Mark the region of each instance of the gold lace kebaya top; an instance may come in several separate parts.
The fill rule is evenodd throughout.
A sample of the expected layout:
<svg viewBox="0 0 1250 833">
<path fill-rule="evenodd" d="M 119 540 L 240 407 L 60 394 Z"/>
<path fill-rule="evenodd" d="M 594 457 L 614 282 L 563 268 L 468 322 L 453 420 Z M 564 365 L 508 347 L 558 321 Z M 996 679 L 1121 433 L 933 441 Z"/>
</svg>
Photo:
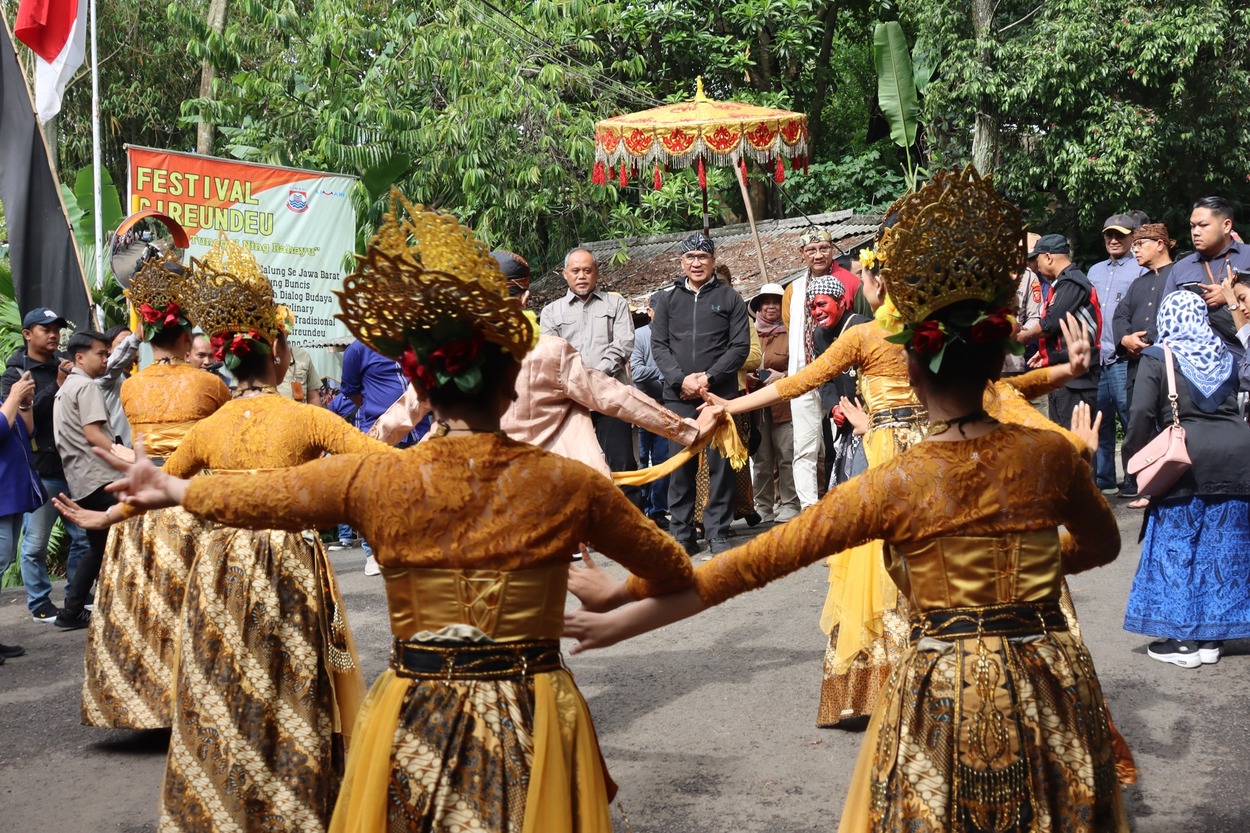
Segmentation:
<svg viewBox="0 0 1250 833">
<path fill-rule="evenodd" d="M 192 425 L 212 414 L 231 399 L 230 391 L 216 375 L 183 363 L 153 363 L 122 383 L 120 399 L 134 436 L 143 436 L 146 453 L 152 457 L 166 457 L 175 450 Z"/>
<path fill-rule="evenodd" d="M 879 383 L 882 395 L 877 407 L 919 407 L 911 390 L 908 379 L 906 355 L 902 346 L 886 341 L 887 334 L 883 328 L 874 322 L 868 322 L 847 330 L 832 343 L 828 349 L 793 376 L 782 378 L 775 383 L 779 395 L 785 400 L 790 400 L 831 380 L 852 367 L 860 367 L 861 376 L 889 378 L 894 384 Z M 874 410 L 873 402 L 864 402 L 870 413 Z"/>
<path fill-rule="evenodd" d="M 367 437 L 340 417 L 324 409 L 310 408 L 275 394 L 262 394 L 232 400 L 195 425 L 165 464 L 165 471 L 177 477 L 188 477 L 204 469 L 222 470 L 279 469 L 297 466 L 326 454 L 349 454 L 375 451 L 390 454 L 394 451 L 379 441 Z M 310 525 L 294 526 L 277 524 L 285 509 L 281 501 L 261 500 L 263 509 L 269 516 L 267 522 L 254 528 L 300 530 L 314 528 Z M 217 488 L 220 478 L 201 478 Z"/>
<path fill-rule="evenodd" d="M 1087 461 L 1092 460 L 1094 451 L 1074 433 L 1045 417 L 1029 401 L 1049 393 L 1058 387 L 1050 381 L 1049 368 L 1042 368 L 1015 376 L 1005 378 L 994 384 L 992 390 L 987 390 L 985 398 L 985 409 L 990 416 L 1002 422 L 1029 427 L 1055 431 L 1065 437 Z"/>
<path fill-rule="evenodd" d="M 688 556 L 675 541 L 643 516 L 613 483 L 586 465 L 495 434 L 437 437 L 398 453 L 337 455 L 285 471 L 198 478 L 189 485 L 182 505 L 194 514 L 228 525 L 298 530 L 349 523 L 369 541 L 387 578 L 395 637 L 409 640 L 415 626 L 431 630 L 454 624 L 475 624 L 463 618 L 476 582 L 493 592 L 501 587 L 498 574 L 559 565 L 564 571 L 582 541 L 630 569 L 629 590 L 637 598 L 673 592 L 691 585 L 692 573 Z M 421 597 L 404 573 L 412 572 L 417 583 L 430 570 L 455 570 L 463 598 L 458 604 L 439 603 L 443 614 L 415 613 Z M 535 630 L 549 636 L 550 623 L 535 623 Z M 556 582 L 555 571 L 546 575 L 561 588 L 567 571 Z M 534 610 L 547 610 L 547 603 L 534 598 Z"/>
<path fill-rule="evenodd" d="M 878 538 L 887 544 L 887 568 L 918 612 L 1004 602 L 1058 600 L 1061 576 L 1110 563 L 1119 553 L 1120 536 L 1113 514 L 1089 474 L 1088 464 L 1068 441 L 1054 431 L 1004 425 L 980 438 L 953 442 L 926 441 L 830 491 L 797 522 L 784 525 L 699 567 L 695 575 L 697 592 L 709 606 L 760 586 L 835 552 Z M 1055 529 L 1062 524 L 1069 531 L 1059 538 Z"/>
</svg>

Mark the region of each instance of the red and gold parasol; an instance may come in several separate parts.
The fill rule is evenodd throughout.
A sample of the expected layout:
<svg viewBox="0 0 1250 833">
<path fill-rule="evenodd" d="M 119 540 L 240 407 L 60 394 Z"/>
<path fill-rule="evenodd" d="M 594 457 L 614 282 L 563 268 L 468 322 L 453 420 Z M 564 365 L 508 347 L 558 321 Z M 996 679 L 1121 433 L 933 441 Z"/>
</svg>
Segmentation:
<svg viewBox="0 0 1250 833">
<path fill-rule="evenodd" d="M 652 167 L 654 188 L 663 187 L 662 170 L 695 166 L 703 196 L 704 230 L 708 230 L 706 164 L 734 166 L 753 230 L 754 223 L 745 184 L 747 158 L 770 168 L 776 182 L 785 181 L 784 159 L 789 159 L 793 169 L 806 168 L 808 145 L 807 118 L 805 114 L 736 102 L 710 100 L 704 95 L 702 79 L 698 78 L 693 100 L 602 120 L 595 128 L 596 152 L 592 180 L 602 186 L 614 181 L 623 187 Z"/>
</svg>

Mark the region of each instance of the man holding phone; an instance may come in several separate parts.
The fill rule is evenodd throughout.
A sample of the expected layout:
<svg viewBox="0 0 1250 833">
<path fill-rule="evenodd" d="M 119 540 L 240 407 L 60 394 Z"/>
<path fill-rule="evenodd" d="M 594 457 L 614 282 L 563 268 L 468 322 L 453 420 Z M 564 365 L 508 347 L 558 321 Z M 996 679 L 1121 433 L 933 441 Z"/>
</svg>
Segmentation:
<svg viewBox="0 0 1250 833">
<path fill-rule="evenodd" d="M 31 406 L 35 433 L 31 438 L 34 466 L 49 497 L 68 489 L 61 460 L 54 441 L 53 416 L 54 398 L 72 369 L 72 363 L 57 354 L 62 328 L 69 326 L 66 319 L 49 308 L 35 308 L 23 317 L 21 328 L 26 347 L 9 357 L 0 385 L 0 399 L 6 398 L 12 386 L 28 371 L 36 386 Z M 61 611 L 50 600 L 51 584 L 46 567 L 46 548 L 57 513 L 50 501 L 25 515 L 20 558 L 23 580 L 28 596 L 28 607 L 34 621 L 52 623 Z M 84 530 L 66 520 L 64 524 L 70 537 L 70 549 L 66 570 L 71 574 L 90 549 Z"/>
<path fill-rule="evenodd" d="M 1196 251 L 1176 262 L 1165 284 L 1164 295 L 1182 289 L 1198 293 L 1207 304 L 1210 323 L 1234 355 L 1237 366 L 1241 368 L 1244 349 L 1236 337 L 1236 330 L 1221 287 L 1222 282 L 1239 270 L 1250 269 L 1250 247 L 1238 242 L 1233 234 L 1234 216 L 1232 204 L 1222 196 L 1203 197 L 1195 202 L 1190 217 L 1191 238 Z M 1242 377 L 1243 389 L 1250 382 L 1250 378 Z"/>
</svg>

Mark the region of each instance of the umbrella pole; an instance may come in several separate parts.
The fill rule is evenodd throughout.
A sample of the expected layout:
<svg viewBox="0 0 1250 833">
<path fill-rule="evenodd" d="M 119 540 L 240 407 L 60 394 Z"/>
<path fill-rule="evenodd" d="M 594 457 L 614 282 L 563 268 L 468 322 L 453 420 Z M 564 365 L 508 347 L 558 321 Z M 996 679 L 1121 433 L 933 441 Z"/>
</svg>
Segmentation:
<svg viewBox="0 0 1250 833">
<path fill-rule="evenodd" d="M 703 229 L 704 235 L 710 237 L 710 229 L 708 209 L 708 197 L 706 187 L 701 189 L 702 195 L 702 207 Z"/>
<path fill-rule="evenodd" d="M 748 192 L 741 164 L 735 162 L 732 166 L 736 174 L 754 241 L 759 264 L 761 281 L 767 284 L 768 278 L 766 263 L 761 241 L 758 233 Z"/>
</svg>

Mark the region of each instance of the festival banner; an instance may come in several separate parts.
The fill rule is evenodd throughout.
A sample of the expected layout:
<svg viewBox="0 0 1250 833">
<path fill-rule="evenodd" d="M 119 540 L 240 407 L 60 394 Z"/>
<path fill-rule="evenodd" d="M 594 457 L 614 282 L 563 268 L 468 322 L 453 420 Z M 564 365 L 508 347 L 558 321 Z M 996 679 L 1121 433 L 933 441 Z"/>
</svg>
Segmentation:
<svg viewBox="0 0 1250 833">
<path fill-rule="evenodd" d="M 289 306 L 297 318 L 292 340 L 303 345 L 350 337 L 344 325 L 333 317 L 339 306 L 330 290 L 341 289 L 344 265 L 355 246 L 356 218 L 349 194 L 356 177 L 256 164 L 186 153 L 128 146 L 128 212 L 152 209 L 168 215 L 184 227 L 190 236 L 189 257 L 203 255 L 223 231 L 230 240 L 249 248 L 270 279 L 278 301 Z"/>
</svg>

